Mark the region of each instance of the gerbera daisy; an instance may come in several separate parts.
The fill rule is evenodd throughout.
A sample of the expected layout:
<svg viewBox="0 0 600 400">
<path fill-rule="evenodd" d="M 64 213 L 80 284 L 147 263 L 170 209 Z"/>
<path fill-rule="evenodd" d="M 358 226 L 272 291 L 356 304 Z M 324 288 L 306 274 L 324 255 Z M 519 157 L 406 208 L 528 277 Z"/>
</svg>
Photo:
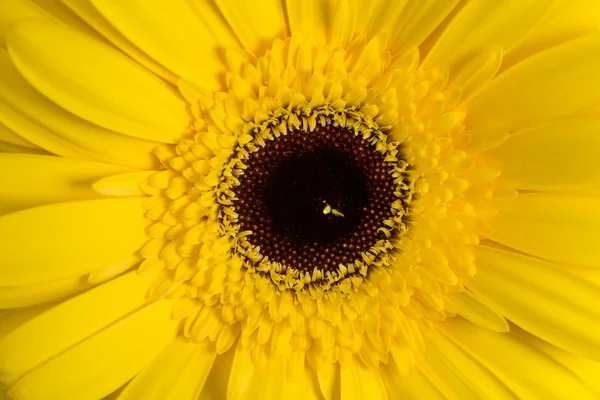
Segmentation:
<svg viewBox="0 0 600 400">
<path fill-rule="evenodd" d="M 282 399 L 597 399 L 600 395 L 600 218 L 598 192 L 600 181 L 600 6 L 591 0 L 418 0 L 393 1 L 225 0 L 2 0 L 0 7 L 0 309 L 0 380 L 7 399 L 48 399 Z"/>
</svg>

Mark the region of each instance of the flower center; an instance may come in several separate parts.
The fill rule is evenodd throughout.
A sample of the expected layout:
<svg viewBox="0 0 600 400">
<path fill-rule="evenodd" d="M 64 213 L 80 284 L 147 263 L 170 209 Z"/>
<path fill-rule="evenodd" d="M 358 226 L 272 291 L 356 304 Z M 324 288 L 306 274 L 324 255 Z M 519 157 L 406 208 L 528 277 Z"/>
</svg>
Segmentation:
<svg viewBox="0 0 600 400">
<path fill-rule="evenodd" d="M 314 268 L 326 271 L 336 271 L 339 265 L 353 262 L 385 235 L 379 229 L 392 214 L 391 204 L 395 199 L 394 193 L 393 164 L 385 161 L 383 156 L 373 145 L 368 143 L 349 129 L 328 125 L 309 132 L 294 130 L 272 142 L 251 155 L 245 162 L 246 168 L 240 179 L 240 186 L 236 188 L 237 199 L 232 203 L 239 215 L 238 220 L 243 231 L 249 230 L 254 233 L 248 239 L 251 244 L 260 247 L 260 252 L 272 261 L 303 272 L 312 272 Z"/>
<path fill-rule="evenodd" d="M 154 222 L 147 230 L 150 240 L 139 252 L 144 259 L 139 268 L 141 273 L 160 272 L 150 291 L 151 298 L 179 298 L 172 316 L 184 319 L 183 332 L 197 342 L 213 341 L 220 355 L 237 341 L 258 366 L 271 357 L 283 360 L 305 360 L 313 369 L 330 362 L 348 363 L 354 356 L 373 369 L 400 357 L 404 366 L 415 362 L 409 350 L 420 351 L 423 341 L 418 320 L 441 321 L 457 313 L 456 295 L 464 290 L 463 279 L 476 273 L 472 248 L 495 211 L 488 199 L 496 196 L 492 172 L 469 158 L 469 152 L 481 145 L 462 126 L 463 112 L 449 111 L 460 101 L 459 88 L 447 87 L 448 75 L 438 70 L 416 70 L 419 57 L 417 49 L 393 58 L 379 47 L 383 40 L 354 41 L 349 51 L 315 47 L 297 36 L 275 41 L 266 55 L 255 58 L 248 52 L 228 51 L 227 91 L 200 97 L 191 109 L 195 119 L 188 134 L 176 145 L 162 145 L 154 151 L 163 168 L 149 177 L 141 189 L 152 196 L 144 204 L 147 217 Z M 202 91 L 182 84 L 183 92 L 194 99 Z M 500 202 L 508 194 L 499 186 Z"/>
<path fill-rule="evenodd" d="M 407 162 L 400 157 L 399 143 L 393 141 L 355 106 L 342 109 L 324 105 L 311 112 L 296 114 L 285 108 L 277 109 L 260 124 L 248 126 L 222 173 L 216 192 L 220 207 L 218 212 L 222 233 L 231 239 L 232 249 L 243 258 L 245 268 L 266 277 L 282 291 L 291 289 L 296 292 L 308 285 L 318 284 L 321 293 L 344 281 L 346 277 L 366 276 L 373 267 L 389 266 L 393 241 L 405 233 L 414 182 Z"/>
</svg>

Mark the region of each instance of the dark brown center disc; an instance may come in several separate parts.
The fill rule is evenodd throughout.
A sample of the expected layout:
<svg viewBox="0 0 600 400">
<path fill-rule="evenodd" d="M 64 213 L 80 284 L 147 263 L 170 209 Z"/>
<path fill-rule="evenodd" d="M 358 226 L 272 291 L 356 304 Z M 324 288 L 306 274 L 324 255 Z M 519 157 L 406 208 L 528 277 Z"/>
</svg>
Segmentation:
<svg viewBox="0 0 600 400">
<path fill-rule="evenodd" d="M 352 263 L 385 235 L 376 231 L 383 226 L 383 221 L 392 217 L 391 204 L 396 198 L 394 194 L 395 185 L 391 174 L 393 167 L 375 147 L 346 128 L 329 126 L 316 128 L 313 132 L 293 131 L 270 142 L 243 162 L 248 166 L 239 178 L 241 183 L 235 190 L 237 197 L 233 204 L 238 215 L 241 231 L 251 230 L 253 234 L 247 238 L 251 244 L 260 247 L 260 253 L 272 262 L 278 262 L 288 267 L 304 272 L 312 272 L 315 268 L 334 272 L 340 264 Z"/>
</svg>

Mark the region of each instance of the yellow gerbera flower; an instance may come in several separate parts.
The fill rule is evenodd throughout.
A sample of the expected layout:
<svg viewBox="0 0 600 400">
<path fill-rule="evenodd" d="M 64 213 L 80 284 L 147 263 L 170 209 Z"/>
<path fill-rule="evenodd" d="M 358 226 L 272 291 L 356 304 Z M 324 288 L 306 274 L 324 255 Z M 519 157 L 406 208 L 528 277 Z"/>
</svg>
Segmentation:
<svg viewBox="0 0 600 400">
<path fill-rule="evenodd" d="M 0 381 L 9 399 L 231 399 L 405 399 L 598 399 L 600 395 L 600 211 L 598 195 L 600 177 L 600 5 L 590 0 L 370 0 L 260 0 L 252 2 L 229 0 L 2 0 L 0 9 L 0 309 Z"/>
</svg>

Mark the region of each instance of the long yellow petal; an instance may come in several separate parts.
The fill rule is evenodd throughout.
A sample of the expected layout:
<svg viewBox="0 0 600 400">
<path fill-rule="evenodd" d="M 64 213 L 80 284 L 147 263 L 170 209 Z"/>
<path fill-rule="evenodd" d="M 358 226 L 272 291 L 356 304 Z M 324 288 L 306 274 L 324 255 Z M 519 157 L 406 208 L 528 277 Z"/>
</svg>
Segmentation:
<svg viewBox="0 0 600 400">
<path fill-rule="evenodd" d="M 228 351 L 222 354 L 217 357 L 208 376 L 202 391 L 197 400 L 208 400 L 225 399 L 227 395 L 227 389 L 232 365 L 236 350 L 236 346 L 232 346 Z"/>
<path fill-rule="evenodd" d="M 239 400 L 244 399 L 255 374 L 255 370 L 250 352 L 249 350 L 244 350 L 240 340 L 236 348 L 232 366 L 231 367 L 227 390 L 227 400 Z"/>
<path fill-rule="evenodd" d="M 44 10 L 49 15 L 50 15 L 53 21 L 57 21 L 62 24 L 80 33 L 97 40 L 102 40 L 101 36 L 84 21 L 79 18 L 60 0 L 16 0 L 32 4 Z"/>
<path fill-rule="evenodd" d="M 499 48 L 493 48 L 484 50 L 475 55 L 475 53 L 451 74 L 449 84 L 460 89 L 462 103 L 468 102 L 471 98 L 481 90 L 494 78 L 501 66 L 503 58 L 503 51 Z"/>
<path fill-rule="evenodd" d="M 140 307 L 146 303 L 148 290 L 156 275 L 141 276 L 134 271 L 57 305 L 20 326 L 0 341 L 0 376 L 3 382 L 10 384 L 32 369 Z"/>
<path fill-rule="evenodd" d="M 24 139 L 33 143 L 40 148 L 44 150 L 45 154 L 52 153 L 67 157 L 94 159 L 93 155 L 73 144 L 32 120 L 31 120 L 17 109 L 13 107 L 0 98 L 0 121 L 13 132 L 18 133 Z M 7 148 L 7 152 L 14 152 L 18 153 L 17 149 L 22 149 L 26 150 L 28 148 L 6 142 L 1 142 L 6 144 Z M 22 153 L 28 154 L 28 150 Z M 0 49 L 1 54 L 3 49 Z"/>
<path fill-rule="evenodd" d="M 7 35 L 8 49 L 11 57 L 21 74 L 38 90 L 59 105 L 79 116 L 102 127 L 124 134 L 140 138 L 172 143 L 180 138 L 190 120 L 184 102 L 160 79 L 113 48 L 56 24 L 37 21 L 26 21 L 15 26 Z M 43 42 L 38 39 L 44 37 Z"/>
<path fill-rule="evenodd" d="M 455 394 L 457 391 L 458 382 L 472 391 L 471 397 L 458 397 L 458 399 L 476 398 L 493 400 L 503 400 L 516 398 L 497 376 L 492 373 L 474 358 L 446 337 L 435 330 L 425 329 L 424 336 L 428 344 L 426 357 L 430 362 L 431 367 L 435 373 L 441 377 L 445 377 L 444 383 L 450 386 Z"/>
<path fill-rule="evenodd" d="M 421 357 L 416 363 L 415 370 L 424 376 L 427 381 L 441 393 L 442 393 L 445 399 L 451 400 L 470 399 L 478 398 L 477 392 L 474 389 L 474 385 L 466 382 L 461 379 L 461 375 L 451 368 L 435 349 L 427 352 L 427 358 Z"/>
<path fill-rule="evenodd" d="M 0 141 L 0 153 L 8 153 L 27 154 L 46 155 L 49 153 L 44 150 L 38 148 L 24 147 L 7 142 Z"/>
<path fill-rule="evenodd" d="M 101 178 L 127 170 L 122 167 L 83 160 L 24 154 L 0 154 L 0 170 L 9 172 L 0 174 L 0 214 L 40 205 L 72 200 L 82 200 L 96 198 L 102 196 L 92 188 L 92 183 Z"/>
<path fill-rule="evenodd" d="M 507 54 L 503 68 L 508 68 L 532 55 L 561 43 L 563 43 L 598 31 L 598 27 L 600 27 L 600 3 L 594 1 L 584 0 L 557 0 L 554 5 L 543 20 L 534 28 L 526 38 Z"/>
<path fill-rule="evenodd" d="M 23 400 L 37 398 L 49 398 L 67 400 L 97 399 L 109 394 L 135 375 L 150 361 L 163 350 L 168 343 L 175 337 L 179 328 L 177 322 L 170 319 L 173 303 L 166 301 L 159 301 L 133 314 L 78 344 L 30 372 L 18 381 L 7 392 L 17 400 Z"/>
<path fill-rule="evenodd" d="M 397 19 L 409 2 L 406 0 L 402 0 L 391 2 L 384 0 L 376 0 L 372 1 L 366 0 L 361 0 L 356 2 L 356 13 L 357 17 L 356 26 L 357 31 L 361 33 L 365 33 L 368 37 L 372 37 L 378 34 L 386 33 L 390 30 L 397 29 L 395 25 Z"/>
<path fill-rule="evenodd" d="M 50 14 L 40 6 L 39 2 L 35 3 L 29 0 L 3 0 L 0 4 L 0 47 L 6 47 L 5 35 L 11 29 L 14 24 L 20 21 L 35 19 L 33 20 L 57 21 L 56 17 Z"/>
<path fill-rule="evenodd" d="M 0 122 L 0 141 L 18 146 L 34 149 L 40 149 L 37 146 L 21 137 L 11 130 L 6 126 Z"/>
<path fill-rule="evenodd" d="M 143 198 L 121 198 L 113 199 L 90 200 L 41 206 L 0 216 L 0 235 L 3 239 L 3 248 L 0 254 L 0 285 L 24 285 L 58 280 L 81 275 L 99 269 L 126 257 L 139 249 L 147 239 L 144 229 L 148 223 L 143 216 Z"/>
<path fill-rule="evenodd" d="M 157 171 L 136 171 L 134 172 L 128 172 L 120 174 L 108 176 L 93 183 L 92 187 L 96 192 L 108 195 L 117 196 L 145 195 L 140 186 Z"/>
<path fill-rule="evenodd" d="M 475 251 L 477 268 L 477 275 L 466 284 L 468 288 L 483 297 L 490 299 L 502 314 L 521 327 L 541 338 L 557 346 L 589 358 L 600 360 L 600 338 L 597 333 L 600 329 L 600 288 L 583 280 L 552 264 L 511 252 L 478 245 Z"/>
<path fill-rule="evenodd" d="M 505 245 L 541 258 L 566 264 L 595 267 L 600 266 L 600 232 L 598 228 L 600 224 L 600 209 L 597 198 L 555 194 L 539 193 L 523 194 L 500 210 L 498 214 L 490 224 L 492 230 L 490 238 Z"/>
<path fill-rule="evenodd" d="M 417 369 L 409 376 L 404 376 L 393 362 L 389 362 L 388 365 L 381 365 L 379 372 L 381 376 L 390 400 L 420 400 L 424 399 L 431 400 L 449 400 L 428 378 L 421 369 Z"/>
<path fill-rule="evenodd" d="M 520 397 L 528 399 L 562 400 L 567 399 L 590 400 L 598 398 L 578 378 L 561 365 L 537 350 L 526 345 L 509 333 L 505 334 L 498 334 L 476 326 L 460 318 L 450 318 L 435 327 L 463 351 L 476 360 L 502 381 L 512 391 Z"/>
<path fill-rule="evenodd" d="M 600 68 L 600 35 L 593 35 L 557 46 L 531 57 L 516 65 L 500 75 L 475 96 L 467 106 L 468 110 L 465 125 L 470 129 L 481 129 L 492 128 L 512 130 L 524 129 L 530 127 L 600 105 L 600 75 L 596 73 Z"/>
<path fill-rule="evenodd" d="M 286 34 L 286 25 L 281 0 L 264 0 L 249 2 L 241 2 L 234 0 L 216 0 L 217 5 L 233 31 L 239 40 L 245 48 L 259 55 L 263 53 L 266 48 L 270 46 L 272 41 L 277 38 L 283 38 Z"/>
<path fill-rule="evenodd" d="M 130 382 L 119 396 L 117 400 L 197 400 L 216 357 L 216 350 L 213 343 L 204 343 L 196 344 L 189 339 L 180 336 L 171 342 L 158 357 Z"/>
<path fill-rule="evenodd" d="M 177 77 L 143 52 L 124 37 L 95 9 L 90 0 L 63 0 L 64 4 L 96 30 L 103 36 L 123 52 L 158 76 L 172 83 L 176 83 Z"/>
<path fill-rule="evenodd" d="M 291 34 L 300 35 L 311 41 L 322 44 L 326 44 L 328 39 L 328 21 L 331 21 L 334 10 L 334 2 L 295 0 L 285 0 L 285 7 L 287 14 L 287 19 L 289 26 L 289 30 Z"/>
<path fill-rule="evenodd" d="M 287 378 L 286 375 L 286 367 L 285 360 L 281 357 L 270 357 L 265 365 L 258 367 L 252 376 L 247 391 L 244 395 L 244 400 L 249 400 L 261 398 L 267 400 L 278 400 L 283 398 L 287 398 L 284 393 L 285 382 Z M 308 392 L 306 399 L 312 400 Z"/>
<path fill-rule="evenodd" d="M 157 163 L 151 153 L 158 143 L 119 134 L 97 126 L 81 119 L 59 107 L 35 90 L 18 72 L 4 49 L 0 49 L 0 74 L 3 78 L 0 82 L 0 120 L 13 131 L 28 141 L 50 152 L 61 156 L 92 159 L 140 168 L 153 168 Z"/>
<path fill-rule="evenodd" d="M 553 4 L 554 0 L 523 1 L 519 0 L 507 0 L 498 2 L 478 1 L 467 2 L 445 29 L 423 62 L 423 68 L 433 68 L 446 67 L 452 72 L 476 50 L 497 47 L 507 51 L 525 37 L 546 14 Z"/>
<path fill-rule="evenodd" d="M 317 378 L 321 392 L 325 400 L 338 400 L 340 391 L 340 383 L 339 364 L 325 363 L 317 372 Z"/>
<path fill-rule="evenodd" d="M 508 332 L 509 328 L 508 324 L 502 315 L 495 309 L 484 302 L 471 292 L 466 291 L 453 295 L 448 295 L 444 300 L 447 307 L 451 307 L 457 314 L 478 325 L 496 332 Z"/>
<path fill-rule="evenodd" d="M 596 189 L 600 183 L 600 135 L 600 118 L 580 118 L 558 121 L 536 128 L 517 132 L 509 137 L 504 143 L 483 155 L 497 168 L 501 170 L 503 183 L 517 189 L 541 191 L 558 191 Z"/>
<path fill-rule="evenodd" d="M 328 40 L 331 48 L 338 48 L 342 49 L 347 48 L 356 33 L 356 10 L 353 3 L 348 0 L 340 0 L 336 2 L 333 18 L 328 29 Z"/>
<path fill-rule="evenodd" d="M 52 304 L 44 304 L 36 306 L 24 308 L 3 310 L 0 311 L 0 340 L 1 340 L 23 324 L 39 315 L 52 307 Z"/>
<path fill-rule="evenodd" d="M 376 369 L 366 367 L 357 357 L 353 357 L 348 366 L 340 366 L 340 373 L 341 400 L 369 400 L 371 399 L 384 400 L 388 398 L 387 394 L 380 372 Z"/>
<path fill-rule="evenodd" d="M 36 284 L 23 286 L 0 286 L 0 308 L 6 308 L 25 307 L 55 301 L 81 292 L 93 286 L 85 277 L 76 277 L 54 282 L 45 282 L 40 284 Z"/>
<path fill-rule="evenodd" d="M 175 0 L 167 2 L 149 2 L 142 0 L 121 1 L 117 0 L 92 0 L 94 7 L 117 29 L 136 46 L 178 76 L 198 83 L 207 90 L 219 90 L 223 81 L 224 65 L 219 53 L 225 48 L 239 46 L 234 36 L 220 16 L 203 1 L 191 2 L 183 0 Z"/>
<path fill-rule="evenodd" d="M 391 29 L 392 39 L 391 43 L 396 46 L 398 51 L 408 49 L 419 46 L 456 6 L 459 0 L 421 0 L 419 1 L 408 1 L 405 7 L 396 22 Z"/>
<path fill-rule="evenodd" d="M 541 340 L 537 337 L 515 326 L 511 326 L 511 332 L 522 341 L 528 345 L 535 348 L 544 353 L 565 367 L 577 376 L 591 389 L 600 397 L 600 380 L 597 379 L 600 375 L 600 362 L 591 360 L 586 358 L 575 355 L 572 353 L 561 349 Z"/>
<path fill-rule="evenodd" d="M 316 380 L 315 371 L 306 365 L 301 371 L 298 371 L 298 375 L 293 378 L 294 379 L 288 378 L 283 382 L 283 394 L 281 398 L 293 400 L 323 400 L 323 397 L 320 391 L 318 382 Z"/>
</svg>

